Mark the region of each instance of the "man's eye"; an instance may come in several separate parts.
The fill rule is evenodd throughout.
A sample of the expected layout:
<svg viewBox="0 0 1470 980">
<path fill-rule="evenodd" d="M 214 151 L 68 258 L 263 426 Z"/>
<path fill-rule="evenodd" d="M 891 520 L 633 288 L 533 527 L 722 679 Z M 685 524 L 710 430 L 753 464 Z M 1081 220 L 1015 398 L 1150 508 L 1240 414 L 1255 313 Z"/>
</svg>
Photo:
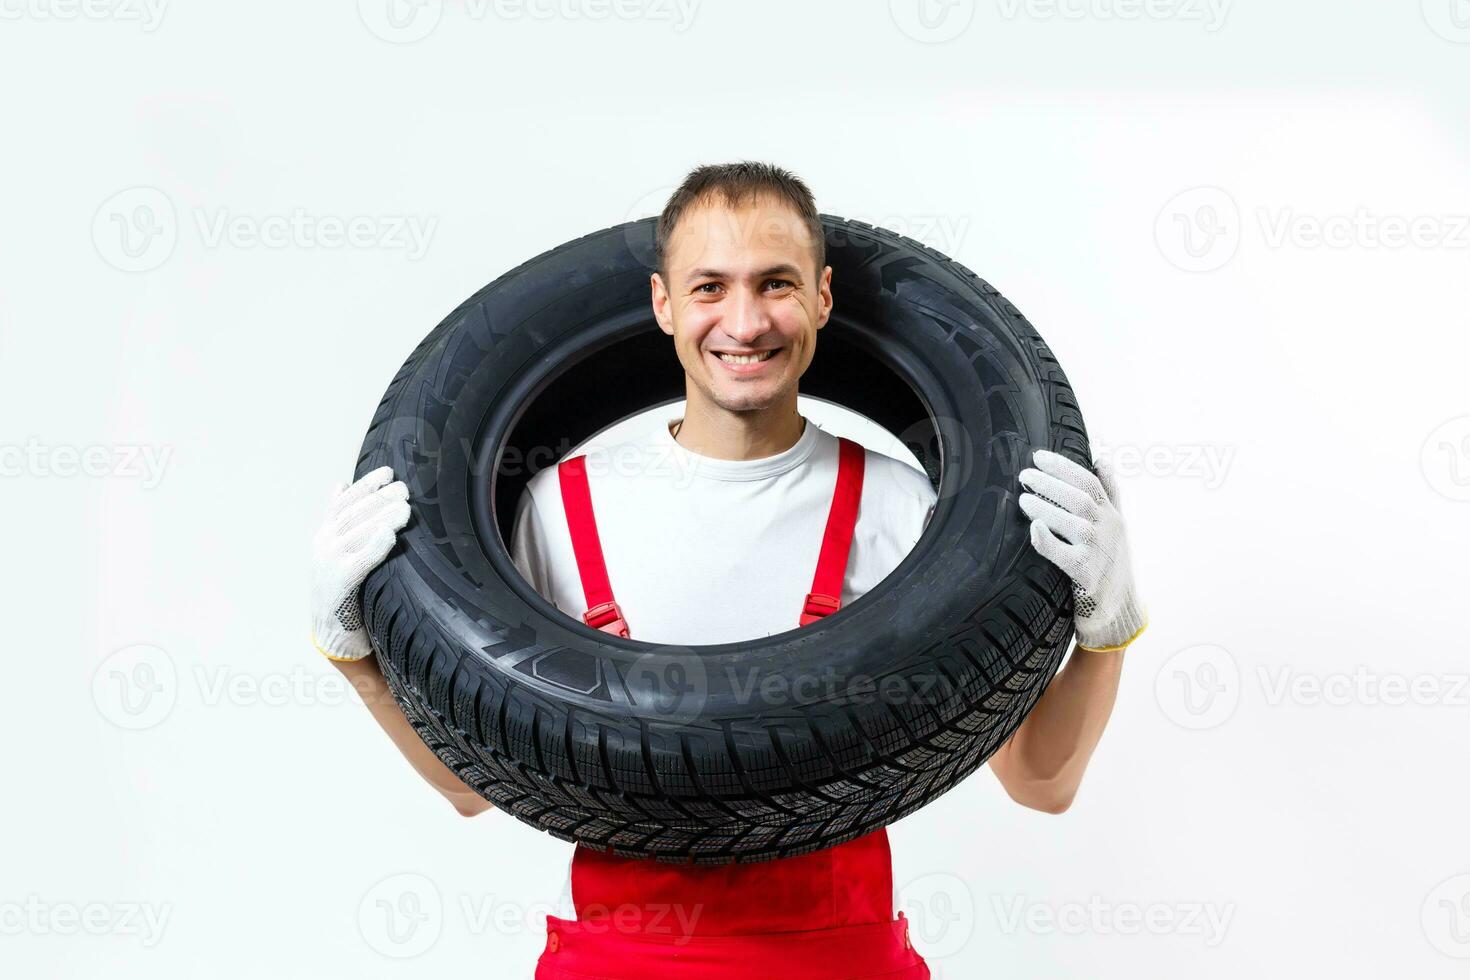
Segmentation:
<svg viewBox="0 0 1470 980">
<path fill-rule="evenodd" d="M 703 292 L 707 289 L 718 289 L 720 284 L 712 282 L 707 282 L 696 287 L 695 292 Z"/>
<path fill-rule="evenodd" d="M 771 286 L 772 284 L 776 284 L 777 288 L 785 288 L 793 285 L 790 281 L 782 279 L 771 279 L 767 281 L 767 286 Z"/>
</svg>

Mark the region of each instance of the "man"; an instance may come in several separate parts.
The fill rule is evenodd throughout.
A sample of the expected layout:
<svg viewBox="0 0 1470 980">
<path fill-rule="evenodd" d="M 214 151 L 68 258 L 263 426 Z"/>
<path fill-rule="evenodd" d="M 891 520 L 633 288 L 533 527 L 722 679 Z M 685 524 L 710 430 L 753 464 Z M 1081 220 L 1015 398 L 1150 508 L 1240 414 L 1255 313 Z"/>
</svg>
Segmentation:
<svg viewBox="0 0 1470 980">
<path fill-rule="evenodd" d="M 833 507 L 834 487 L 855 476 L 859 505 L 849 516 L 840 601 L 852 602 L 891 572 L 921 535 L 936 496 L 926 477 L 908 466 L 824 433 L 797 413 L 798 384 L 833 308 L 832 276 L 812 195 L 794 175 L 767 164 L 744 163 L 696 168 L 672 196 L 658 224 L 658 269 L 650 278 L 653 315 L 673 343 L 687 380 L 683 418 L 663 420 L 616 450 L 636 465 L 593 466 L 593 456 L 546 469 L 532 479 L 517 508 L 511 555 L 527 580 L 570 616 L 593 606 L 587 553 L 600 551 L 619 605 L 612 628 L 646 641 L 692 645 L 732 642 L 796 628 Z M 577 847 L 571 866 L 576 921 L 552 918 L 537 978 L 777 975 L 811 980 L 880 975 L 900 980 L 929 976 L 893 909 L 887 833 L 881 830 L 823 851 L 751 865 L 688 867 L 633 861 Z M 1077 598 L 1077 648 L 1027 718 L 989 763 L 1009 795 L 1022 805 L 1057 814 L 1068 808 L 1112 710 L 1124 650 L 1146 625 L 1135 591 L 1114 481 L 1104 466 L 1097 475 L 1053 453 L 1038 451 L 1020 476 L 1033 546 L 1072 577 Z M 316 540 L 315 642 L 362 690 L 376 718 L 415 767 L 466 816 L 489 807 L 422 745 L 390 700 L 361 625 L 357 589 L 408 518 L 407 490 L 384 468 L 341 491 Z M 648 912 L 655 900 L 680 907 L 681 935 L 659 935 Z M 633 910 L 615 929 L 592 930 L 586 921 L 591 908 Z"/>
</svg>

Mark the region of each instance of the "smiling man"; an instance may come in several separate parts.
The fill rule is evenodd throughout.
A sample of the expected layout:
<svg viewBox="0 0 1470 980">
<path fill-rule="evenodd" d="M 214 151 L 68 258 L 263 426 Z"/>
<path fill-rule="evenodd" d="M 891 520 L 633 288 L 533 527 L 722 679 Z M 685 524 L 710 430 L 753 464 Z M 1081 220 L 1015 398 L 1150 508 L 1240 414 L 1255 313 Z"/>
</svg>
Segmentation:
<svg viewBox="0 0 1470 980">
<path fill-rule="evenodd" d="M 872 589 L 899 564 L 921 535 L 937 496 L 924 473 L 826 432 L 799 415 L 797 389 L 835 304 L 818 213 L 807 186 L 780 167 L 748 162 L 696 168 L 671 197 L 657 225 L 657 270 L 650 275 L 652 313 L 670 338 L 686 377 L 686 402 L 680 419 L 657 413 L 656 423 L 612 452 L 639 465 L 593 466 L 594 453 L 564 461 L 533 476 L 518 505 L 510 551 L 523 576 L 561 610 L 598 628 L 650 642 L 695 645 L 738 642 L 807 625 Z M 548 941 L 536 974 L 540 980 L 779 977 L 801 980 L 871 977 L 916 980 L 930 975 L 895 911 L 888 834 L 883 829 L 817 852 L 755 864 L 677 866 L 619 857 L 576 846 L 570 867 L 575 920 L 548 918 Z M 1068 808 L 1112 710 L 1124 648 L 1144 629 L 1112 477 L 1040 450 L 1020 476 L 1033 546 L 1072 577 L 1077 598 L 1077 648 L 1023 723 L 989 763 L 1008 794 L 1026 807 L 1057 814 Z M 375 716 L 422 774 L 467 816 L 489 809 L 424 747 L 391 703 L 362 628 L 356 590 L 407 519 L 406 489 L 384 468 L 343 491 L 317 541 L 316 644 L 362 687 Z M 836 577 L 829 596 L 817 589 L 825 564 Z"/>
</svg>

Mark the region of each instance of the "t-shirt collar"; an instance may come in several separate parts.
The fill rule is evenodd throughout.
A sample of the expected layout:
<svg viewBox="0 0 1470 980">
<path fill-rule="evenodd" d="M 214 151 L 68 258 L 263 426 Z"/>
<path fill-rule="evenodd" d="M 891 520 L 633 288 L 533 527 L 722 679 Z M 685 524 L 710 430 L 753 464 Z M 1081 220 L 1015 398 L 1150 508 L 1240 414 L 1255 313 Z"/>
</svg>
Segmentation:
<svg viewBox="0 0 1470 980">
<path fill-rule="evenodd" d="M 678 417 L 672 416 L 661 419 L 653 438 L 664 449 L 670 452 L 679 472 L 721 481 L 745 481 L 769 478 L 791 470 L 808 459 L 817 445 L 819 430 L 809 419 L 803 418 L 804 425 L 802 434 L 796 442 L 786 450 L 776 454 L 751 460 L 730 460 L 714 458 L 693 452 L 677 442 L 669 427 Z"/>
</svg>

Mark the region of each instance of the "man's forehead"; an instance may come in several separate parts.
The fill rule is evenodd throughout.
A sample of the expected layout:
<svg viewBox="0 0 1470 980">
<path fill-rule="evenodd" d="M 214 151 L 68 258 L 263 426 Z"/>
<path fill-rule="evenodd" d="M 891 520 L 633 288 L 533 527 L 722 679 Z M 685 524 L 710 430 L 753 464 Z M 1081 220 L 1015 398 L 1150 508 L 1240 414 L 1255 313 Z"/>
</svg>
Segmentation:
<svg viewBox="0 0 1470 980">
<path fill-rule="evenodd" d="M 811 234 L 801 216 L 788 206 L 768 198 L 761 198 L 732 208 L 722 200 L 696 203 L 684 212 L 670 237 L 671 257 L 678 266 L 696 266 L 713 254 L 743 253 L 759 260 L 809 255 L 813 244 Z"/>
</svg>

